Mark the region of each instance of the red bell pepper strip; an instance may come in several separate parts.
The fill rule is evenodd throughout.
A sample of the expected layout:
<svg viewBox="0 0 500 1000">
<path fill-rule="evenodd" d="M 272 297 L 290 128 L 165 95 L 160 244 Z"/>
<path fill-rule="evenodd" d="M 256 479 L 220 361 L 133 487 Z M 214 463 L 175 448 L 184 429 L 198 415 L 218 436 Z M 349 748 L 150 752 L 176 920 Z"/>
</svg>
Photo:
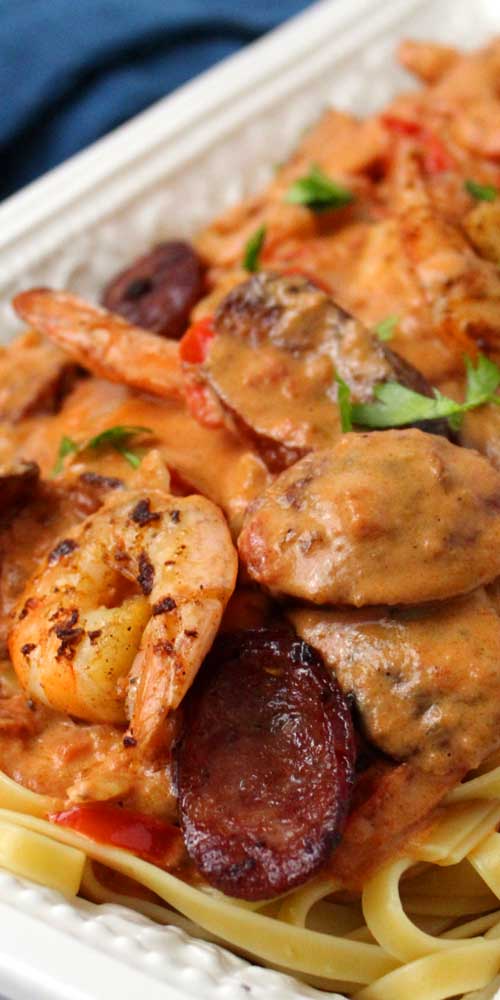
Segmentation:
<svg viewBox="0 0 500 1000">
<path fill-rule="evenodd" d="M 182 361 L 191 364 L 201 364 L 206 358 L 209 346 L 215 335 L 212 316 L 206 316 L 190 326 L 182 338 L 179 344 L 179 353 Z"/>
<path fill-rule="evenodd" d="M 125 849 L 162 868 L 171 869 L 180 862 L 183 852 L 183 840 L 179 829 L 171 824 L 157 818 L 125 809 L 113 803 L 95 802 L 82 805 L 76 805 L 60 812 L 50 814 L 48 818 L 53 823 L 70 828 L 98 842 Z"/>
<path fill-rule="evenodd" d="M 424 154 L 424 167 L 427 173 L 432 176 L 436 174 L 454 169 L 456 165 L 455 161 L 440 138 L 430 128 L 415 121 L 402 119 L 394 115 L 387 114 L 382 116 L 382 121 L 386 127 L 397 134 L 404 136 L 413 136 L 423 148 Z"/>
</svg>

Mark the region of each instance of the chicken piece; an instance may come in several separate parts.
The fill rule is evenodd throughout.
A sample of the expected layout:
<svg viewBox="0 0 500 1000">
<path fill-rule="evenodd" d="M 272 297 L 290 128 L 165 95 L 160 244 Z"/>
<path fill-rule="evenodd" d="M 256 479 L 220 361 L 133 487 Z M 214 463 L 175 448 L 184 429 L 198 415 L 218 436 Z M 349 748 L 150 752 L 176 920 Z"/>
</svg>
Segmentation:
<svg viewBox="0 0 500 1000">
<path fill-rule="evenodd" d="M 277 594 L 288 595 L 321 604 L 410 604 L 443 599 L 468 592 L 500 575 L 500 474 L 479 454 L 453 445 L 444 439 L 411 429 L 344 435 L 333 448 L 312 453 L 281 474 L 249 511 L 238 543 L 240 555 L 251 577 Z"/>
<path fill-rule="evenodd" d="M 461 230 L 437 210 L 417 157 L 410 144 L 402 142 L 399 146 L 393 172 L 393 198 L 404 250 L 413 268 L 429 308 L 432 327 L 437 335 L 448 338 L 465 352 L 472 353 L 478 340 L 494 349 L 499 344 L 500 313 L 500 277 L 497 269 L 491 262 L 477 255 Z"/>
<path fill-rule="evenodd" d="M 288 614 L 299 634 L 322 654 L 325 663 L 332 669 L 345 695 L 353 697 L 363 731 L 382 751 L 404 762 L 397 767 L 387 761 L 371 767 L 362 775 L 343 839 L 331 862 L 332 873 L 351 889 L 359 889 L 370 874 L 386 860 L 404 848 L 413 834 L 421 835 L 436 815 L 432 812 L 445 794 L 469 771 L 475 768 L 499 746 L 500 622 L 498 615 L 498 582 L 487 589 L 481 589 L 468 596 L 433 605 L 405 609 L 371 608 L 358 611 L 347 609 L 292 609 Z"/>
<path fill-rule="evenodd" d="M 457 62 L 460 58 L 460 53 L 455 49 L 451 47 L 432 42 L 405 39 L 398 45 L 397 58 L 404 68 L 424 82 L 432 84 L 441 79 Z"/>
<path fill-rule="evenodd" d="M 451 763 L 460 770 L 472 770 L 500 743 L 500 619 L 484 588 L 465 597 L 414 608 L 333 609 L 293 609 L 289 615 L 299 635 L 320 652 L 327 666 L 333 671 L 344 694 L 353 697 L 366 737 L 382 751 L 398 761 L 411 759 L 419 769 L 436 775 L 448 773 Z"/>
<path fill-rule="evenodd" d="M 495 96 L 498 92 L 498 82 L 500 70 L 500 37 L 495 37 L 484 47 L 463 55 L 453 63 L 436 85 L 425 93 L 425 98 L 430 104 L 435 103 L 443 107 L 449 101 L 449 106 L 458 107 L 467 107 L 467 101 L 487 96 Z"/>
<path fill-rule="evenodd" d="M 449 790 L 463 778 L 464 772 L 450 763 L 450 769 L 442 775 L 420 770 L 414 762 L 409 761 L 397 766 L 388 764 L 377 766 L 364 774 L 355 795 L 358 799 L 350 813 L 341 843 L 333 855 L 329 868 L 329 874 L 347 889 L 358 892 L 362 891 L 367 879 L 386 861 L 404 851 L 411 839 L 421 837 L 436 819 L 435 809 Z"/>
<path fill-rule="evenodd" d="M 463 223 L 465 231 L 471 242 L 480 255 L 496 265 L 500 265 L 500 201 L 480 201 L 474 207 L 464 218 Z"/>
<path fill-rule="evenodd" d="M 64 397 L 72 386 L 76 375 L 75 365 L 61 349 L 32 330 L 15 339 L 5 347 L 0 346 L 0 421 L 16 422 L 29 415 L 56 411 Z"/>
<path fill-rule="evenodd" d="M 458 434 L 460 442 L 464 447 L 474 449 L 484 455 L 496 469 L 500 471 L 500 408 L 493 404 L 487 404 L 465 414 Z"/>
</svg>

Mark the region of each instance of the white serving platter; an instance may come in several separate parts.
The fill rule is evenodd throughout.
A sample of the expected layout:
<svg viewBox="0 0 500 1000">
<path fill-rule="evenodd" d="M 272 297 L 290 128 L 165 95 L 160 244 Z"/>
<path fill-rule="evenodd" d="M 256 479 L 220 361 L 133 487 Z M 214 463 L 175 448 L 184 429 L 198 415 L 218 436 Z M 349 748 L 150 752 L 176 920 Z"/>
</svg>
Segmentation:
<svg viewBox="0 0 500 1000">
<path fill-rule="evenodd" d="M 322 0 L 291 22 L 176 92 L 0 206 L 0 340 L 7 340 L 18 327 L 9 305 L 12 294 L 24 287 L 42 284 L 68 288 L 97 300 L 102 285 L 117 270 L 159 238 L 189 234 L 239 197 L 260 187 L 291 149 L 305 126 L 329 103 L 360 113 L 373 111 L 410 82 L 391 57 L 401 36 L 431 38 L 471 48 L 500 30 L 500 0 Z M 13 1000 L 160 1000 L 290 1000 L 326 996 L 283 975 L 250 964 L 215 945 L 190 938 L 177 927 L 160 927 L 116 905 L 96 907 L 82 900 L 68 901 L 58 894 L 0 871 L 0 992 Z"/>
</svg>

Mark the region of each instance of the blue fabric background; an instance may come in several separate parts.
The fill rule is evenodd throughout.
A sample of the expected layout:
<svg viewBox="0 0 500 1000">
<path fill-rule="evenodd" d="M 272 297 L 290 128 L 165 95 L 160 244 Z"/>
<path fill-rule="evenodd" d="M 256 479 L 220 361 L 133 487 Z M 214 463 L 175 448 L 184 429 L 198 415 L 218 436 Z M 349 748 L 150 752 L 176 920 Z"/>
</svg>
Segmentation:
<svg viewBox="0 0 500 1000">
<path fill-rule="evenodd" d="M 0 93 L 3 97 L 0 118 L 0 199 L 5 197 L 203 70 L 307 6 L 310 0 L 125 0 L 0 0 Z"/>
</svg>

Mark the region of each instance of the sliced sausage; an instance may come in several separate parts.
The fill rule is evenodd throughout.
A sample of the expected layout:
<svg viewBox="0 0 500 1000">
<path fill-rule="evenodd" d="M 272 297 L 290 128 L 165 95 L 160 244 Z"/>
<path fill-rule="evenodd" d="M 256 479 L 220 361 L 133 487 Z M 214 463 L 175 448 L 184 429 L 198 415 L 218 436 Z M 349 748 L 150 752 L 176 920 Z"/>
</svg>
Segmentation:
<svg viewBox="0 0 500 1000">
<path fill-rule="evenodd" d="M 106 308 L 123 316 L 131 323 L 167 337 L 175 339 L 179 338 L 187 326 L 191 310 L 204 293 L 204 268 L 200 259 L 191 245 L 185 241 L 176 240 L 157 245 L 153 250 L 141 257 L 114 278 L 105 289 L 102 301 Z"/>
<path fill-rule="evenodd" d="M 478 453 L 452 444 L 443 438 L 412 429 L 345 435 L 332 448 L 311 453 L 281 474 L 248 511 L 237 547 L 251 577 L 274 592 L 322 604 L 362 606 L 368 604 L 411 604 L 439 600 L 468 592 L 500 575 L 500 474 Z"/>
<path fill-rule="evenodd" d="M 223 300 L 215 313 L 213 338 L 198 372 L 222 403 L 237 430 L 246 435 L 256 444 L 271 471 L 281 471 L 310 450 L 325 447 L 339 438 L 341 432 L 335 375 L 339 375 L 350 387 L 353 399 L 358 402 L 373 400 L 374 386 L 390 380 L 398 381 L 421 393 L 432 395 L 430 387 L 422 375 L 387 348 L 358 321 L 335 304 L 327 294 L 301 275 L 278 276 L 272 273 L 261 272 L 234 288 Z M 442 421 L 431 423 L 427 429 L 447 434 L 447 427 Z"/>
<path fill-rule="evenodd" d="M 20 462 L 7 468 L 0 466 L 0 517 L 6 514 L 10 514 L 14 509 L 21 507 L 32 498 L 39 479 L 39 469 L 37 464 L 33 462 Z"/>
<path fill-rule="evenodd" d="M 252 900 L 270 898 L 304 882 L 326 862 L 341 836 L 348 811 L 354 768 L 354 741 L 349 709 L 337 685 L 311 647 L 285 631 L 258 628 L 228 634 L 219 639 L 187 701 L 185 727 L 177 753 L 177 773 L 181 826 L 188 851 L 207 881 L 230 896 Z"/>
</svg>

